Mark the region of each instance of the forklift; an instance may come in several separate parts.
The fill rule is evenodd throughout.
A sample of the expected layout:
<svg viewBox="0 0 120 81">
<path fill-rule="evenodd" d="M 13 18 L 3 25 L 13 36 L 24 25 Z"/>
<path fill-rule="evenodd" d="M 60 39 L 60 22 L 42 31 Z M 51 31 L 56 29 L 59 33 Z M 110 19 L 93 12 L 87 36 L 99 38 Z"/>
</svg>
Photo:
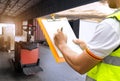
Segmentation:
<svg viewBox="0 0 120 81">
<path fill-rule="evenodd" d="M 27 41 L 25 42 L 26 41 L 15 42 L 15 50 L 14 59 L 13 57 L 12 61 L 14 68 L 15 72 L 20 73 L 24 73 L 26 75 L 33 75 L 39 72 L 39 71 L 43 71 L 43 70 L 40 66 L 39 50 L 38 42 L 32 41 L 31 40 L 32 33 L 36 30 L 36 26 L 34 26 L 30 24 L 28 25 L 23 25 L 26 26 L 26 29 L 23 30 L 27 32 Z"/>
</svg>

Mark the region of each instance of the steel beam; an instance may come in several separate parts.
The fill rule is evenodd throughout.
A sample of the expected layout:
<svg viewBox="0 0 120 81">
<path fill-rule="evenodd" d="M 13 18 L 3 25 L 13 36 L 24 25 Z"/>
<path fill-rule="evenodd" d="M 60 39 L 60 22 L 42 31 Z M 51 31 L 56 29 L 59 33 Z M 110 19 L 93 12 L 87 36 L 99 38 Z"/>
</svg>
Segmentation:
<svg viewBox="0 0 120 81">
<path fill-rule="evenodd" d="M 41 0 L 39 3 L 32 7 L 27 10 L 21 14 L 20 14 L 17 16 L 15 17 L 22 20 L 26 20 L 35 18 L 39 17 L 53 13 L 64 10 L 72 8 L 83 5 L 94 2 L 98 1 L 100 0 Z"/>
</svg>

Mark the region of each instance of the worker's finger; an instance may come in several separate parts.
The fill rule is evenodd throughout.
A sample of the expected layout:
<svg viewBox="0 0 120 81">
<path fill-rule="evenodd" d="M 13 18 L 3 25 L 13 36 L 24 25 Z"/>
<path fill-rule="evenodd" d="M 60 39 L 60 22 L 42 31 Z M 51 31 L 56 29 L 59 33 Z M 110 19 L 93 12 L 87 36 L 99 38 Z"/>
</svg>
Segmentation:
<svg viewBox="0 0 120 81">
<path fill-rule="evenodd" d="M 82 42 L 82 41 L 78 39 L 74 39 L 73 42 L 77 44 L 81 44 Z"/>
</svg>

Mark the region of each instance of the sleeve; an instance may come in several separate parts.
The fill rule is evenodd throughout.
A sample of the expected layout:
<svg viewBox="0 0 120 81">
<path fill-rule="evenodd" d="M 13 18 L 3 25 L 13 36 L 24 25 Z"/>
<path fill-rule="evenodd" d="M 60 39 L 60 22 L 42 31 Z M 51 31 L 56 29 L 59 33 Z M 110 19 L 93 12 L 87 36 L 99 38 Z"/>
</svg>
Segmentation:
<svg viewBox="0 0 120 81">
<path fill-rule="evenodd" d="M 92 54 L 94 54 L 96 56 L 101 57 L 99 58 L 103 58 L 107 56 L 118 46 L 120 38 L 119 37 L 115 30 L 110 24 L 105 22 L 104 20 L 103 22 L 102 22 L 97 26 L 95 31 L 94 34 L 93 38 L 88 42 L 88 48 L 90 52 L 91 50 Z"/>
</svg>

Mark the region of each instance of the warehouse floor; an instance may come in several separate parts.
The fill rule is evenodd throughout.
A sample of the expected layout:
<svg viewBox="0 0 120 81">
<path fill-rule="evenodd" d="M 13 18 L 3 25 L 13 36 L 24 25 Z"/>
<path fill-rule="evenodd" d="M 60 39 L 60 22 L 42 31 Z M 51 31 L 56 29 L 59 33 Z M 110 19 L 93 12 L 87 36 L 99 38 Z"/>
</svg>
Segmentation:
<svg viewBox="0 0 120 81">
<path fill-rule="evenodd" d="M 81 75 L 76 72 L 72 69 L 70 68 L 68 64 L 64 62 L 65 63 L 56 63 L 52 55 L 50 49 L 49 51 L 49 47 L 40 45 L 40 67 L 44 70 L 42 71 L 41 71 L 38 73 L 32 76 L 26 76 L 22 74 L 16 73 L 15 72 L 12 66 L 9 61 L 9 60 L 14 53 L 14 51 L 13 51 L 10 53 L 4 52 L 0 52 L 0 81 L 85 81 L 85 75 Z"/>
</svg>

